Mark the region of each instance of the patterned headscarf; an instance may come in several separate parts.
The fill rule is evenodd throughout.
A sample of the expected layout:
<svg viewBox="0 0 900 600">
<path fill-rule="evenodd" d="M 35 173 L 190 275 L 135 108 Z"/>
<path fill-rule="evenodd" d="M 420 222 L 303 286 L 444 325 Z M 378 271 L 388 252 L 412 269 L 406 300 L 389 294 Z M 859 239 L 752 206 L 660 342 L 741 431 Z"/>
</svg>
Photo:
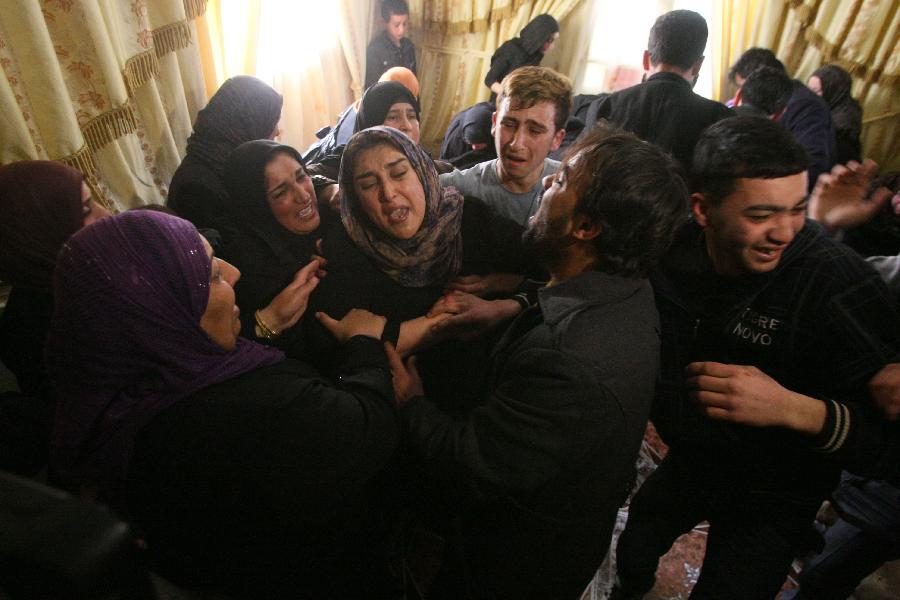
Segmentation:
<svg viewBox="0 0 900 600">
<path fill-rule="evenodd" d="M 83 175 L 78 171 L 59 162 L 45 161 L 22 161 L 0 167 L 0 278 L 16 286 L 49 293 L 52 287 L 52 275 L 57 255 L 64 242 L 84 224 L 81 197 Z"/>
<path fill-rule="evenodd" d="M 187 154 L 196 157 L 221 174 L 228 154 L 243 142 L 269 137 L 277 125 L 281 114 L 283 100 L 280 94 L 259 79 L 248 76 L 236 76 L 225 81 L 212 97 L 206 107 L 199 111 L 192 134 L 187 141 Z"/>
<path fill-rule="evenodd" d="M 460 231 L 464 197 L 453 187 L 442 188 L 433 161 L 420 146 L 393 128 L 378 126 L 355 134 L 344 150 L 339 177 L 342 191 L 341 206 L 341 217 L 348 235 L 363 252 L 374 260 L 381 270 L 399 284 L 409 287 L 422 287 L 442 284 L 458 274 L 462 260 L 462 242 Z M 354 176 L 355 163 L 360 153 L 379 144 L 393 146 L 407 158 L 422 184 L 425 196 L 426 213 L 419 231 L 409 239 L 401 240 L 384 232 L 373 224 L 363 210 L 355 191 Z"/>
<path fill-rule="evenodd" d="M 226 350 L 212 341 L 199 325 L 209 299 L 211 264 L 195 226 L 179 218 L 155 211 L 129 211 L 83 228 L 63 246 L 58 260 L 54 283 L 56 303 L 46 348 L 47 367 L 59 399 L 51 447 L 51 462 L 64 484 L 97 486 L 112 498 L 119 494 L 137 433 L 154 415 L 198 390 L 257 368 L 283 361 L 282 352 L 239 338 L 234 350 Z"/>
</svg>

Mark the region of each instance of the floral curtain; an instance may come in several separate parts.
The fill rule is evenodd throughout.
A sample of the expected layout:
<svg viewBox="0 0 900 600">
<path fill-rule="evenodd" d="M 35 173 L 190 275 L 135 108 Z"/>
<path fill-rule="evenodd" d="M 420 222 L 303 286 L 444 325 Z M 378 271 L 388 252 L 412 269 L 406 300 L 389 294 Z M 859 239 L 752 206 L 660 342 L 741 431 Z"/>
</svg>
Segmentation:
<svg viewBox="0 0 900 600">
<path fill-rule="evenodd" d="M 791 75 L 805 82 L 813 71 L 824 64 L 837 63 L 850 72 L 854 79 L 853 94 L 864 108 L 862 141 L 865 154 L 880 163 L 883 171 L 895 171 L 900 169 L 900 58 L 900 3 L 894 0 L 733 0 L 723 3 L 717 24 L 723 33 L 719 50 L 720 61 L 716 69 L 719 76 L 718 84 L 728 97 L 734 90 L 728 88 L 727 69 L 748 47 L 759 46 L 771 48 L 784 63 Z"/>
<path fill-rule="evenodd" d="M 4 0 L 0 5 L 0 152 L 0 163 L 26 159 L 61 160 L 83 171 L 98 200 L 116 210 L 164 200 L 171 175 L 179 163 L 195 112 L 206 102 L 193 20 L 204 12 L 206 0 L 169 0 L 114 2 L 59 0 Z"/>
<path fill-rule="evenodd" d="M 420 101 L 422 105 L 422 144 L 432 151 L 439 146 L 449 121 L 455 113 L 490 96 L 490 91 L 482 83 L 488 71 L 492 54 L 503 42 L 518 35 L 519 31 L 536 15 L 549 13 L 564 25 L 566 17 L 585 0 L 410 0 L 411 37 L 418 49 L 418 72 L 420 83 Z M 576 61 L 569 60 L 567 65 L 572 71 L 561 71 L 573 78 L 578 72 Z M 576 37 L 573 32 L 563 29 L 560 37 Z"/>
</svg>

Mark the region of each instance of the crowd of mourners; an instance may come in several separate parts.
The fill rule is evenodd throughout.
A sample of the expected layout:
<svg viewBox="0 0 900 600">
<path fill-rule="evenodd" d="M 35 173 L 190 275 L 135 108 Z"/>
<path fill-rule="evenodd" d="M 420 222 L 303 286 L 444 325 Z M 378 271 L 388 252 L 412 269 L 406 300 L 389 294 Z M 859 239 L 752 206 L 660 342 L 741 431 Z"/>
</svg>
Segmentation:
<svg viewBox="0 0 900 600">
<path fill-rule="evenodd" d="M 555 19 L 541 14 L 496 51 L 485 83 L 494 97 L 455 116 L 436 159 L 420 146 L 418 86 L 405 2 L 385 1 L 385 29 L 368 48 L 367 91 L 303 152 L 278 142 L 282 96 L 257 78 L 229 78 L 199 113 L 164 206 L 147 206 L 112 216 L 94 200 L 82 173 L 54 161 L 22 161 L 0 167 L 0 278 L 13 286 L 0 321 L 0 360 L 16 376 L 21 393 L 3 397 L 1 469 L 31 476 L 45 468 L 48 482 L 81 498 L 104 504 L 132 526 L 151 571 L 182 587 L 238 598 L 579 598 L 609 551 L 618 509 L 629 501 L 629 519 L 617 543 L 613 598 L 640 598 L 653 588 L 658 562 L 680 535 L 708 521 L 706 553 L 692 599 L 770 599 L 779 594 L 794 559 L 805 559 L 794 598 L 846 598 L 865 575 L 900 553 L 900 437 L 900 320 L 896 293 L 900 287 L 900 179 L 860 156 L 861 113 L 846 70 L 827 64 L 802 84 L 766 48 L 747 49 L 730 71 L 739 92 L 726 106 L 691 91 L 703 63 L 708 25 L 698 13 L 677 9 L 655 20 L 644 55 L 645 81 L 616 93 L 574 97 L 569 79 L 538 64 L 560 35 Z M 634 471 L 649 419 L 669 449 L 659 467 L 640 483 Z M 838 518 L 824 533 L 816 513 L 829 498 Z"/>
</svg>

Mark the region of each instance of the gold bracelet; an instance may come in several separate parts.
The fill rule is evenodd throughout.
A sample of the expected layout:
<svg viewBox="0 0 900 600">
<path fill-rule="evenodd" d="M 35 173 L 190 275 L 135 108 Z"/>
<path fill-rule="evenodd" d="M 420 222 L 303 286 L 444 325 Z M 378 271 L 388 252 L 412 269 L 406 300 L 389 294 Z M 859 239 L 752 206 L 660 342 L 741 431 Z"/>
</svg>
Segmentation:
<svg viewBox="0 0 900 600">
<path fill-rule="evenodd" d="M 281 334 L 268 326 L 261 317 L 260 310 L 255 311 L 256 330 L 257 336 L 269 340 L 276 338 Z"/>
</svg>

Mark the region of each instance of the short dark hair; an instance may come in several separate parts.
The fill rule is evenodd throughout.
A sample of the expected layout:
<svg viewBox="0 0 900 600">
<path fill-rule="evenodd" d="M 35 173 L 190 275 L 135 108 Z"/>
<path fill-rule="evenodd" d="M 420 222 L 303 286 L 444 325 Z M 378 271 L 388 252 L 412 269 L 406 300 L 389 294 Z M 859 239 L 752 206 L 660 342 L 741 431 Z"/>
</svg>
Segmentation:
<svg viewBox="0 0 900 600">
<path fill-rule="evenodd" d="M 746 79 L 752 72 L 761 67 L 766 66 L 781 70 L 786 73 L 786 70 L 783 64 L 775 55 L 772 51 L 766 48 L 756 47 L 747 50 L 743 53 L 730 69 L 728 74 L 729 80 L 736 85 L 736 76 Z"/>
<path fill-rule="evenodd" d="M 746 103 L 763 111 L 768 115 L 774 115 L 784 110 L 791 96 L 793 89 L 792 81 L 784 70 L 768 66 L 762 66 L 751 72 L 746 78 L 741 90 L 742 103 Z"/>
<path fill-rule="evenodd" d="M 409 8 L 407 2 L 404 0 L 383 0 L 381 7 L 381 16 L 385 22 L 389 21 L 392 15 L 409 15 Z"/>
<path fill-rule="evenodd" d="M 710 203 L 718 203 L 736 190 L 736 180 L 740 178 L 769 179 L 779 178 L 800 173 L 808 169 L 810 162 L 804 147 L 798 143 L 792 134 L 781 125 L 771 120 L 745 116 L 738 116 L 724 119 L 710 126 L 702 132 L 695 147 L 692 165 L 692 191 L 702 193 Z"/>
<path fill-rule="evenodd" d="M 505 76 L 501 84 L 501 91 L 496 100 L 496 105 L 498 109 L 504 99 L 509 98 L 511 110 L 520 110 L 529 108 L 540 102 L 552 102 L 555 107 L 555 114 L 554 123 L 557 131 L 564 128 L 572 106 L 572 88 L 571 81 L 565 76 L 547 67 L 535 66 L 524 66 L 516 69 Z"/>
<path fill-rule="evenodd" d="M 674 10 L 660 16 L 651 28 L 648 43 L 648 49 L 651 65 L 667 64 L 672 65 L 684 70 L 688 70 L 701 59 L 707 42 L 708 32 L 707 23 L 701 15 L 693 11 L 685 10 Z"/>
<path fill-rule="evenodd" d="M 677 229 L 688 216 L 688 193 L 679 166 L 669 154 L 632 134 L 600 126 L 570 149 L 564 164 L 573 166 L 567 176 L 580 195 L 576 211 L 585 215 L 602 228 L 594 242 L 599 261 L 596 270 L 624 276 L 646 276 L 655 266 L 660 256 L 667 250 Z"/>
</svg>

